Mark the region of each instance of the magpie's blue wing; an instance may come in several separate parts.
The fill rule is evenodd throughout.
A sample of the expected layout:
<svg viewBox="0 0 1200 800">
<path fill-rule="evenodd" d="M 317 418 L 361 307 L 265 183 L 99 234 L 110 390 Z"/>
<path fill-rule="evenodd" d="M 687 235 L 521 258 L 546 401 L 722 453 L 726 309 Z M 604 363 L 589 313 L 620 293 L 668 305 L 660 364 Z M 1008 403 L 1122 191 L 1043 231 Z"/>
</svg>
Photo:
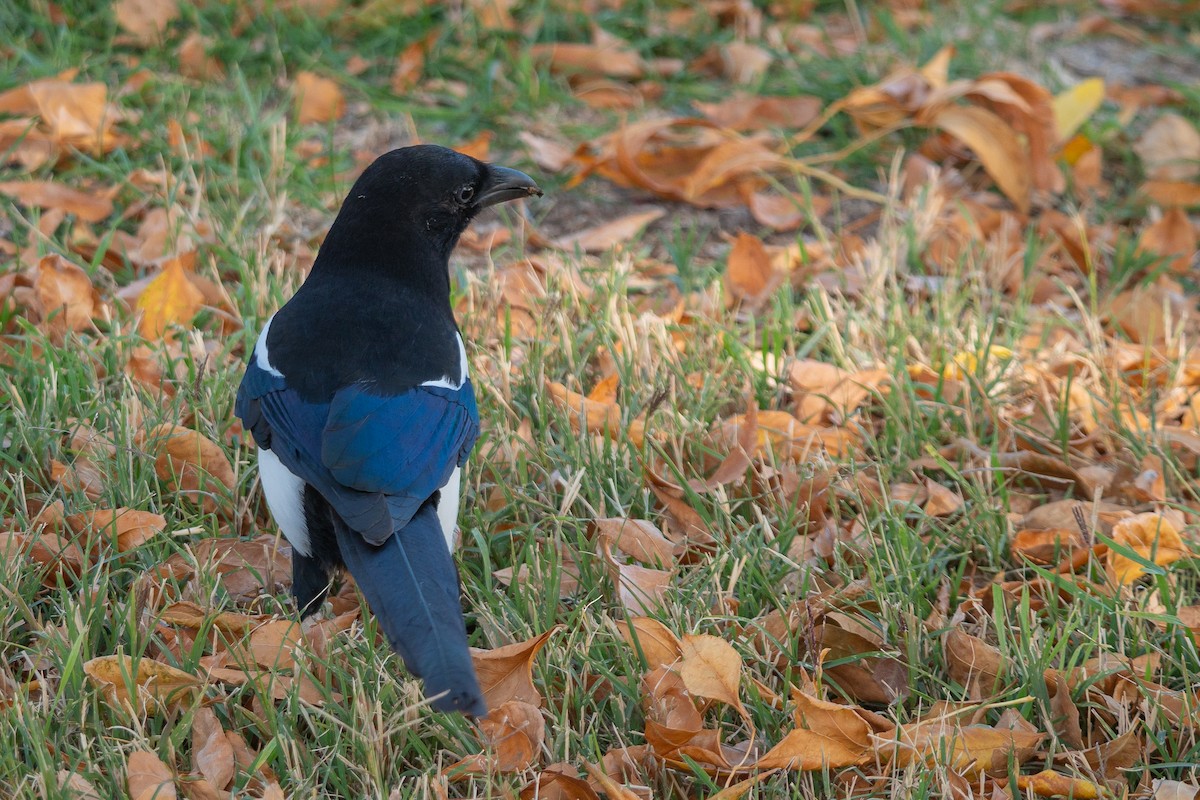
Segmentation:
<svg viewBox="0 0 1200 800">
<path fill-rule="evenodd" d="M 478 435 L 478 413 L 472 387 L 468 381 L 461 387 L 419 386 L 396 396 L 377 395 L 360 386 L 347 387 L 334 394 L 321 443 L 321 461 L 336 482 L 363 492 L 377 492 L 385 498 L 395 530 L 406 525 L 420 507 L 449 480 L 452 471 L 464 463 Z M 377 544 L 383 541 L 363 532 L 367 539 Z"/>
<path fill-rule="evenodd" d="M 291 471 L 319 490 L 350 528 L 358 532 L 369 542 L 378 545 L 407 524 L 416 512 L 467 458 L 478 434 L 478 413 L 470 381 L 457 389 L 438 386 L 418 386 L 397 395 L 378 395 L 357 384 L 337 390 L 330 403 L 310 403 L 286 386 L 284 378 L 265 371 L 252 361 L 240 388 L 235 410 L 260 445 L 269 448 Z"/>
</svg>

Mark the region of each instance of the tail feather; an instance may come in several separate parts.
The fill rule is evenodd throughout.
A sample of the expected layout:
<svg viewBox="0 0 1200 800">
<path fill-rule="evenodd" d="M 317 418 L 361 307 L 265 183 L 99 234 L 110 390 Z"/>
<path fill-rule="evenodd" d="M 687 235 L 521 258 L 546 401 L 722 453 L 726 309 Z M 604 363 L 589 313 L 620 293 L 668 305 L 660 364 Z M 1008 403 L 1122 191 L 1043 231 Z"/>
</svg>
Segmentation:
<svg viewBox="0 0 1200 800">
<path fill-rule="evenodd" d="M 391 644 L 411 672 L 425 681 L 425 693 L 432 698 L 434 707 L 443 711 L 457 711 L 474 716 L 486 716 L 486 707 L 470 655 L 459 596 L 458 572 L 445 542 L 434 504 L 426 504 L 413 517 L 411 522 L 379 546 L 372 545 L 335 517 L 335 527 L 342 556 Z"/>
</svg>

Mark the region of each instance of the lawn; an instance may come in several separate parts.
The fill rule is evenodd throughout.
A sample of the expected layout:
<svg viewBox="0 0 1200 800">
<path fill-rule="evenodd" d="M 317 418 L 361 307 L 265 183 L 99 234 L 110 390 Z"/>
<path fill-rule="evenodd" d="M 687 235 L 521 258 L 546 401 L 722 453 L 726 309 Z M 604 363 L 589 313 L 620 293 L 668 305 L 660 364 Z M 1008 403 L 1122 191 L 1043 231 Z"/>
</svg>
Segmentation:
<svg viewBox="0 0 1200 800">
<path fill-rule="evenodd" d="M 1200 257 L 1200 7 L 1192 0 L 1110 0 L 1106 3 L 556 0 L 209 0 L 21 0 L 0 12 L 0 395 L 0 741 L 0 796 L 19 798 L 652 798 L 1200 797 Z M 546 194 L 481 216 L 463 238 L 450 267 L 483 428 L 465 475 L 459 564 L 468 629 L 490 712 L 481 722 L 432 711 L 347 579 L 312 623 L 294 622 L 289 548 L 269 516 L 232 399 L 261 324 L 299 286 L 354 177 L 380 153 L 418 141 L 440 143 L 534 175 Z"/>
</svg>

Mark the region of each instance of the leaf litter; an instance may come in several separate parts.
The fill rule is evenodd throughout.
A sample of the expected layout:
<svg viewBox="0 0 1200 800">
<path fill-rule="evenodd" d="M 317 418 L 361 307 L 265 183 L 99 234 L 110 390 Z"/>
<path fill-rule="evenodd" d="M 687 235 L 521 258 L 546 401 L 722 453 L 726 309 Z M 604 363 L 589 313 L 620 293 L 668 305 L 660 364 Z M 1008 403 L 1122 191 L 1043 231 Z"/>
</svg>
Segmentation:
<svg viewBox="0 0 1200 800">
<path fill-rule="evenodd" d="M 810 4 L 711 3 L 656 12 L 677 29 L 713 24 L 737 33 L 688 59 L 656 56 L 596 24 L 572 41 L 541 41 L 528 55 L 580 105 L 624 114 L 606 133 L 579 142 L 547 123 L 519 137 L 542 170 L 567 173 L 567 189 L 606 180 L 646 206 L 548 237 L 530 220 L 463 243 L 494 261 L 488 281 L 468 275 L 461 303 L 500 403 L 513 410 L 509 386 L 566 318 L 553 306 L 589 307 L 600 267 L 617 272 L 631 289 L 604 311 L 613 335 L 582 364 L 537 369 L 539 411 L 512 421 L 514 463 L 540 453 L 530 429 L 625 452 L 624 468 L 642 473 L 638 510 L 589 508 L 579 542 L 542 540 L 564 573 L 560 604 L 598 589 L 637 670 L 609 673 L 592 688 L 623 679 L 642 693 L 625 743 L 566 764 L 550 761 L 562 685 L 545 680 L 561 663 L 562 627 L 474 654 L 491 714 L 478 728 L 479 752 L 460 752 L 442 774 L 455 781 L 515 774 L 523 797 L 647 797 L 656 781 L 703 773 L 725 783 L 708 797 L 741 797 L 784 772 L 826 772 L 843 791 L 906 770 L 935 770 L 958 796 L 1115 796 L 1130 768 L 1156 758 L 1150 742 L 1194 736 L 1195 691 L 1156 658 L 1104 644 L 1076 666 L 1034 670 L 1048 694 L 1034 712 L 1011 700 L 1022 669 L 993 626 L 1006 613 L 1042 614 L 1085 602 L 1144 603 L 1156 629 L 1196 637 L 1196 603 L 1163 603 L 1195 567 L 1194 495 L 1177 470 L 1200 462 L 1191 272 L 1196 268 L 1197 133 L 1189 115 L 1157 108 L 1180 97 L 1086 79 L 1057 92 L 1011 71 L 962 76 L 952 45 L 834 99 L 773 93 L 767 80 L 795 53 L 854 53 L 863 43 L 850 21 L 833 14 L 814 26 Z M 155 638 L 146 654 L 105 653 L 83 662 L 89 685 L 112 708 L 136 718 L 193 709 L 187 758 L 169 763 L 147 749 L 129 750 L 125 779 L 129 796 L 223 796 L 252 765 L 257 796 L 284 794 L 221 705 L 242 700 L 342 704 L 353 690 L 311 657 L 360 627 L 353 593 L 333 596 L 337 614 L 306 629 L 262 608 L 290 585 L 289 553 L 238 500 L 240 432 L 225 438 L 201 413 L 137 427 L 137 453 L 158 482 L 153 510 L 110 502 L 119 437 L 103 429 L 79 432 L 65 453 L 42 456 L 24 508 L 5 513 L 7 561 L 37 570 L 40 594 L 85 589 L 88 577 L 178 536 L 184 549 L 146 570 L 138 582 L 140 627 Z M 35 330 L 54 349 L 121 334 L 139 341 L 115 363 L 149 397 L 193 397 L 191 364 L 230 375 L 245 354 L 223 345 L 242 325 L 193 186 L 149 168 L 127 179 L 146 198 L 133 203 L 125 187 L 73 179 L 72 161 L 141 147 L 127 88 L 85 80 L 74 69 L 0 94 L 0 149 L 19 174 L 0 185 L 24 217 L 24 249 L 5 239 L 6 347 Z M 969 262 L 999 298 L 1026 296 L 1037 315 L 1023 338 L 999 346 L 966 329 L 953 348 L 912 340 L 898 364 L 884 361 L 861 320 L 829 351 L 752 354 L 747 371 L 758 387 L 698 421 L 656 399 L 665 373 L 671 402 L 728 378 L 714 362 L 709 374 L 669 372 L 713 338 L 736 350 L 788 293 L 811 293 L 829 308 L 868 307 L 893 289 L 915 308 L 951 287 Z M 903 613 L 937 658 L 918 665 L 863 584 L 845 579 L 883 545 L 879 515 L 900 514 L 931 542 L 998 497 L 1003 486 L 1005 525 L 992 560 L 970 552 L 957 575 L 942 577 L 936 605 Z M 740 612 L 735 580 L 705 609 L 680 614 L 685 588 L 747 535 L 810 577 L 778 585 L 778 608 Z M 760 226 L 720 241 L 719 279 L 698 288 L 643 244 L 685 207 L 740 213 Z M 123 44 L 146 50 L 178 42 L 179 70 L 189 81 L 221 80 L 220 48 L 182 21 L 174 3 L 124 0 L 113 8 Z M 989 420 L 992 440 L 936 439 L 907 464 L 877 465 L 890 407 L 908 398 Z M 301 69 L 286 84 L 296 126 L 333 126 L 354 113 L 354 82 Z M 436 98 L 459 89 L 434 77 L 439 39 L 412 41 L 380 74 L 393 93 Z M 663 83 L 689 71 L 720 83 L 724 100 L 694 103 L 695 116 L 660 112 Z M 1131 140 L 1143 184 L 1116 173 L 1116 144 L 1092 121 L 1117 104 L 1121 127 L 1152 117 Z M 840 161 L 870 147 L 899 154 L 887 181 L 858 186 Z M 508 3 L 469 4 L 484 28 L 512 32 L 531 22 Z M 885 273 L 903 214 L 924 273 Z M 847 198 L 873 206 L 861 231 L 827 228 L 828 211 Z M 811 153 L 834 120 L 852 123 L 858 137 L 844 151 Z M 1112 222 L 1094 202 L 1119 190 L 1146 213 Z M 311 263 L 312 246 L 267 233 L 292 268 Z M 176 125 L 173 148 L 213 158 L 201 133 Z M 1117 280 L 1117 256 L 1125 239 L 1142 266 L 1135 282 Z M 539 567 L 496 569 L 511 593 L 527 589 Z M 1193 796 L 1193 784 L 1156 778 L 1153 797 Z M 342 23 L 353 27 L 388 12 L 366 3 Z M 176 530 L 179 517 L 215 519 L 212 531 Z M 788 322 L 799 332 L 824 324 L 807 308 Z M 899 26 L 917 25 L 927 8 L 895 8 Z M 486 135 L 461 145 L 486 158 L 497 144 Z M 82 796 L 91 784 L 71 772 L 59 782 Z M 1152 4 L 1122 3 L 1124 14 L 1157 13 Z M 899 132 L 916 137 L 913 152 L 898 153 Z M 1099 286 L 1094 319 L 1079 306 Z M 374 75 L 370 58 L 349 72 Z M 55 240 L 51 255 L 30 245 Z"/>
</svg>

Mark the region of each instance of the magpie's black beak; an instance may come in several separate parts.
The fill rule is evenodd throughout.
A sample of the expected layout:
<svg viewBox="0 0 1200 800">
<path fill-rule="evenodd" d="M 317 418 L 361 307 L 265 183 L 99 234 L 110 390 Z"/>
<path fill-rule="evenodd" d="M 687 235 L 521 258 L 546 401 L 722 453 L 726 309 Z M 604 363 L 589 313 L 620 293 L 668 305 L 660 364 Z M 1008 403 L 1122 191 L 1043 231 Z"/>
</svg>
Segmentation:
<svg viewBox="0 0 1200 800">
<path fill-rule="evenodd" d="M 476 205 L 481 208 L 517 199 L 533 196 L 541 196 L 543 193 L 534 180 L 524 173 L 514 169 L 491 165 L 488 169 L 488 175 L 477 198 Z"/>
</svg>

